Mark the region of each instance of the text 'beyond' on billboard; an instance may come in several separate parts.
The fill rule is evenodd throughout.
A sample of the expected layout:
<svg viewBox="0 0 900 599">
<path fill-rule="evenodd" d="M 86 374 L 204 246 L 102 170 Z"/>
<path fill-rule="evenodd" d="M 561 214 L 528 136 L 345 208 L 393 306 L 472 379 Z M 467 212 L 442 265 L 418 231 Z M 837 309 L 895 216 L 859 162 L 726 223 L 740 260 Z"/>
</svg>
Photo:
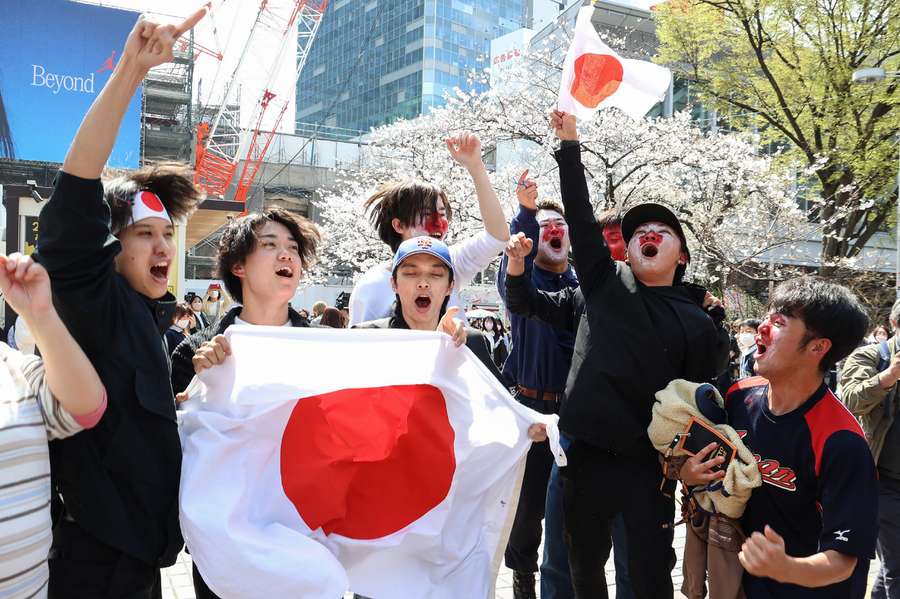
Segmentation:
<svg viewBox="0 0 900 599">
<path fill-rule="evenodd" d="M 84 115 L 109 78 L 138 15 L 133 12 L 78 3 L 66 0 L 3 0 L 3 16 L 0 22 L 0 158 L 58 162 L 62 161 Z M 113 167 L 133 168 L 138 166 L 140 155 L 140 88 L 129 105 L 108 164 Z"/>
</svg>

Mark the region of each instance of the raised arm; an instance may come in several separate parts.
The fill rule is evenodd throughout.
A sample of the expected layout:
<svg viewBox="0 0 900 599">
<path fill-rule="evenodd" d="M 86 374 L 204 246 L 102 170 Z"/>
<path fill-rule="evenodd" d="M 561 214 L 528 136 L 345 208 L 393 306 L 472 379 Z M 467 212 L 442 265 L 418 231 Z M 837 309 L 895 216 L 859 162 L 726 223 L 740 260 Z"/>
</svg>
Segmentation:
<svg viewBox="0 0 900 599">
<path fill-rule="evenodd" d="M 0 255 L 0 288 L 5 298 L 31 329 L 44 364 L 44 378 L 54 399 L 70 414 L 76 418 L 95 415 L 98 420 L 105 408 L 106 396 L 105 389 L 97 373 L 80 347 L 68 331 L 55 310 L 51 298 L 50 280 L 46 270 L 30 258 L 21 254 Z M 54 410 L 46 415 L 52 422 Z M 92 421 L 84 424 L 92 426 L 97 420 Z"/>
<path fill-rule="evenodd" d="M 508 262 L 508 270 L 505 282 L 505 300 L 509 311 L 522 317 L 535 319 L 561 330 L 575 333 L 577 326 L 575 289 L 567 288 L 554 292 L 538 291 L 533 284 L 530 277 L 525 274 L 525 256 L 530 253 L 533 243 L 521 232 L 511 238 L 507 246 L 506 255 Z"/>
<path fill-rule="evenodd" d="M 573 256 L 582 292 L 586 299 L 595 290 L 602 279 L 614 272 L 615 265 L 600 233 L 593 212 L 581 157 L 581 152 L 575 117 L 567 113 L 554 111 L 551 118 L 551 124 L 561 142 L 561 147 L 555 154 L 559 169 L 561 188 L 561 197 L 564 207 L 570 235 Z"/>
<path fill-rule="evenodd" d="M 513 218 L 509 227 L 511 237 L 521 232 L 532 242 L 532 249 L 525 258 L 525 273 L 530 275 L 537 249 L 538 240 L 540 233 L 539 225 L 536 219 L 536 203 L 538 195 L 537 184 L 533 181 L 527 178 L 528 170 L 526 169 L 521 175 L 517 183 L 516 194 L 519 204 L 519 211 Z M 506 288 L 505 281 L 509 257 L 504 253 L 501 263 L 497 281 L 498 292 L 505 301 L 506 295 Z"/>
<path fill-rule="evenodd" d="M 509 230 L 504 213 L 497 196 L 491 184 L 481 153 L 481 142 L 477 135 L 467 132 L 446 140 L 447 148 L 453 159 L 466 168 L 473 182 L 485 231 L 498 241 L 507 241 L 509 237 Z"/>
<path fill-rule="evenodd" d="M 112 150 L 122 120 L 133 95 L 150 68 L 171 61 L 173 57 L 173 47 L 177 38 L 194 27 L 205 15 L 206 9 L 200 9 L 177 26 L 155 24 L 141 16 L 128 37 L 121 57 L 110 78 L 84 118 L 63 163 L 62 171 L 84 179 L 98 179 Z"/>
</svg>

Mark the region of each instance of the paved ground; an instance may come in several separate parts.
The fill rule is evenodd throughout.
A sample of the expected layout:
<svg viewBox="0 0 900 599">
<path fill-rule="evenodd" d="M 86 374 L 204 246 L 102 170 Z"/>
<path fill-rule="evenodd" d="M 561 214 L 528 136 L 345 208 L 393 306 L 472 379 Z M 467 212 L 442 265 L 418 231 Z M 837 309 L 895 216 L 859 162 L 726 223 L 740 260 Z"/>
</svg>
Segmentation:
<svg viewBox="0 0 900 599">
<path fill-rule="evenodd" d="M 191 561 L 189 555 L 182 553 L 175 565 L 163 571 L 163 599 L 195 599 L 191 576 Z M 512 572 L 504 566 L 499 573 L 496 591 L 496 599 L 512 599 Z M 673 574 L 676 589 L 681 585 L 681 556 L 684 543 L 684 527 L 680 526 L 676 530 L 675 546 L 678 562 Z M 615 597 L 615 581 L 612 555 L 606 566 L 607 579 L 610 583 L 610 597 Z M 680 599 L 684 596 L 677 592 L 675 597 Z"/>
<path fill-rule="evenodd" d="M 182 553 L 175 565 L 163 571 L 163 599 L 195 599 L 191 576 L 191 563 L 189 555 Z M 681 560 L 684 546 L 684 526 L 678 526 L 676 530 L 675 541 L 676 555 L 678 559 L 676 566 L 673 572 L 673 579 L 676 592 L 673 599 L 684 599 L 684 595 L 677 591 L 680 587 L 682 580 L 681 570 L 682 566 Z M 512 588 L 512 572 L 503 566 L 499 574 L 496 591 L 496 599 L 513 599 Z M 609 582 L 609 594 L 610 598 L 615 598 L 615 581 L 613 561 L 612 555 L 606 565 L 606 575 Z M 870 586 L 873 577 L 878 568 L 878 562 L 873 560 L 870 570 Z"/>
</svg>

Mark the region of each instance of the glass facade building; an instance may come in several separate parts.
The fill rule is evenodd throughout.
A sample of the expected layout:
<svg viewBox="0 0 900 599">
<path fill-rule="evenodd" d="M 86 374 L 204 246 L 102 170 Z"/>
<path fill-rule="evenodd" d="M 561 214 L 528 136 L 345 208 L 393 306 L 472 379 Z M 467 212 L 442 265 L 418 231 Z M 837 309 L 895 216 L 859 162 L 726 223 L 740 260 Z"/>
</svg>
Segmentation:
<svg viewBox="0 0 900 599">
<path fill-rule="evenodd" d="M 319 137 L 344 137 L 402 118 L 413 118 L 443 103 L 444 94 L 458 87 L 466 91 L 475 88 L 469 81 L 471 71 L 489 67 L 490 40 L 520 28 L 530 13 L 529 0 L 331 0 L 297 85 L 297 132 L 302 133 L 319 126 Z"/>
</svg>

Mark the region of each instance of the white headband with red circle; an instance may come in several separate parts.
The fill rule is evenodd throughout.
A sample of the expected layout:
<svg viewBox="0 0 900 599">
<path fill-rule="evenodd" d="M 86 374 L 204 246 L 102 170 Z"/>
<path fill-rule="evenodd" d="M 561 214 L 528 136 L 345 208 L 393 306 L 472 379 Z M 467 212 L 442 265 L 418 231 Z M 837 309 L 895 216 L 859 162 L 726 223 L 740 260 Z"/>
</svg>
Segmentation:
<svg viewBox="0 0 900 599">
<path fill-rule="evenodd" d="M 135 224 L 148 218 L 160 218 L 172 224 L 172 221 L 159 196 L 152 192 L 147 190 L 141 190 L 136 192 L 132 199 L 132 208 L 131 223 Z"/>
</svg>

